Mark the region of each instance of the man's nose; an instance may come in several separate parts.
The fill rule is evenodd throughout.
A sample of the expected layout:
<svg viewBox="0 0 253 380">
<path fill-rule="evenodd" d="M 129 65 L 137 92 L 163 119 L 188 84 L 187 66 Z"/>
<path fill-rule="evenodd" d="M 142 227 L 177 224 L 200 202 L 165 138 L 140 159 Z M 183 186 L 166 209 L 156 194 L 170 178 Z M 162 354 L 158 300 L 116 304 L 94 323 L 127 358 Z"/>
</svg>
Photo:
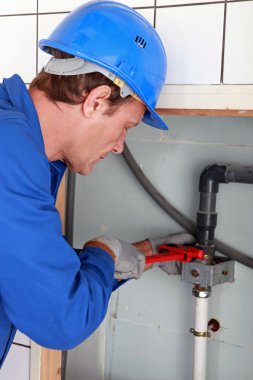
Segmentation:
<svg viewBox="0 0 253 380">
<path fill-rule="evenodd" d="M 117 142 L 115 144 L 112 150 L 113 153 L 117 154 L 121 154 L 123 152 L 124 148 L 124 143 L 126 136 L 126 130 L 124 130 L 121 135 Z"/>
</svg>

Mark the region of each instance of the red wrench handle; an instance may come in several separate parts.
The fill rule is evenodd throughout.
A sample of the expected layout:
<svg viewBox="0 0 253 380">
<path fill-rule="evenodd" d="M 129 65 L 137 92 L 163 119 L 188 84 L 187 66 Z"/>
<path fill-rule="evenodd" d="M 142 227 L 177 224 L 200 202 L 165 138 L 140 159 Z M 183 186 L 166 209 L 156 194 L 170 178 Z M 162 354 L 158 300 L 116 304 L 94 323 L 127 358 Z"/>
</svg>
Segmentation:
<svg viewBox="0 0 253 380">
<path fill-rule="evenodd" d="M 162 254 L 156 254 L 149 256 L 146 257 L 146 264 L 150 264 L 158 262 L 164 262 L 176 260 L 179 261 L 183 261 L 185 257 L 185 254 L 178 253 L 176 254 L 160 253 Z"/>
<path fill-rule="evenodd" d="M 146 264 L 150 264 L 158 262 L 175 261 L 173 260 L 184 262 L 188 262 L 195 258 L 196 259 L 203 260 L 204 256 L 204 251 L 196 248 L 195 247 L 185 246 L 175 246 L 163 245 L 158 247 L 158 252 L 162 252 L 160 253 L 149 256 L 146 257 Z"/>
</svg>

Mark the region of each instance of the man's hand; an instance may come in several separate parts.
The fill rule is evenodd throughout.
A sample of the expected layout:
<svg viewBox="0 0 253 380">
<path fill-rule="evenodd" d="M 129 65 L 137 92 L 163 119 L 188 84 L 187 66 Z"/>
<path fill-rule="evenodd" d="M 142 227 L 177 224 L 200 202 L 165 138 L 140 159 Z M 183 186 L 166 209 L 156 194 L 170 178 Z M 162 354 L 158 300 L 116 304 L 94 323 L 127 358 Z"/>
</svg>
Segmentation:
<svg viewBox="0 0 253 380">
<path fill-rule="evenodd" d="M 151 256 L 153 254 L 152 247 L 149 241 L 150 240 L 144 240 L 139 242 L 133 243 L 134 246 L 146 256 Z M 153 267 L 153 264 L 145 264 L 144 272 L 145 271 Z"/>
<path fill-rule="evenodd" d="M 140 278 L 144 270 L 145 264 L 145 255 L 133 245 L 129 243 L 109 237 L 105 236 L 101 236 L 93 239 L 87 242 L 84 246 L 96 246 L 106 251 L 114 258 L 115 264 L 115 278 L 121 280 L 133 278 L 138 279 Z"/>
<path fill-rule="evenodd" d="M 182 245 L 191 243 L 196 239 L 191 234 L 187 233 L 176 233 L 178 234 L 173 234 L 165 236 L 161 238 L 150 238 L 146 240 L 139 242 L 135 243 L 134 245 L 147 256 L 158 253 L 158 246 L 165 244 L 177 244 Z M 180 274 L 181 270 L 181 263 L 174 261 L 167 261 L 169 262 L 163 262 L 158 266 L 168 274 Z M 153 265 L 151 264 L 145 266 L 145 270 L 150 268 Z"/>
<path fill-rule="evenodd" d="M 96 246 L 108 252 L 113 258 L 115 262 L 115 278 L 121 280 L 133 278 L 139 279 L 145 270 L 150 269 L 153 265 L 151 264 L 145 265 L 145 257 L 157 253 L 158 247 L 159 245 L 168 244 L 177 244 L 181 245 L 191 243 L 194 241 L 194 237 L 188 233 L 180 233 L 176 234 L 172 234 L 161 238 L 151 238 L 131 244 L 120 240 L 105 236 L 97 237 L 87 242 L 84 246 Z M 180 274 L 181 268 L 181 263 L 174 261 L 160 263 L 159 267 L 167 273 L 170 274 Z"/>
</svg>

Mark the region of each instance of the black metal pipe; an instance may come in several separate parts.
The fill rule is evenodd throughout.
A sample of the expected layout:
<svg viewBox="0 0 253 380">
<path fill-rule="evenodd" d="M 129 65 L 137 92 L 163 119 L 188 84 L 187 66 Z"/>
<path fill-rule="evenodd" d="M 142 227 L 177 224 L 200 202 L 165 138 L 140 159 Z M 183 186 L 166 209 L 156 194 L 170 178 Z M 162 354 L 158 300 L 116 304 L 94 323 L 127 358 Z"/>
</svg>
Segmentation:
<svg viewBox="0 0 253 380">
<path fill-rule="evenodd" d="M 224 165 L 216 165 L 210 165 L 205 167 L 200 176 L 199 182 L 200 200 L 199 205 L 199 209 L 197 213 L 197 237 L 198 245 L 206 251 L 206 254 L 208 263 L 212 262 L 214 253 L 214 249 L 215 229 L 217 224 L 216 201 L 216 197 L 219 190 L 219 183 L 226 183 L 226 173 L 227 167 Z"/>
<path fill-rule="evenodd" d="M 65 222 L 65 236 L 67 240 L 70 245 L 73 245 L 74 225 L 74 213 L 75 195 L 76 177 L 75 173 L 72 173 L 68 168 L 67 175 L 67 182 L 66 201 Z"/>
<path fill-rule="evenodd" d="M 227 165 L 226 176 L 227 183 L 232 182 L 238 183 L 253 184 L 253 167 L 251 166 L 239 166 Z"/>
<path fill-rule="evenodd" d="M 199 185 L 200 197 L 199 210 L 197 213 L 197 237 L 198 245 L 204 249 L 206 253 L 208 264 L 213 261 L 215 238 L 215 230 L 217 223 L 216 201 L 216 197 L 219 190 L 219 183 L 228 183 L 232 182 L 253 184 L 253 167 L 246 166 L 222 165 L 215 164 L 205 167 L 200 176 Z"/>
</svg>

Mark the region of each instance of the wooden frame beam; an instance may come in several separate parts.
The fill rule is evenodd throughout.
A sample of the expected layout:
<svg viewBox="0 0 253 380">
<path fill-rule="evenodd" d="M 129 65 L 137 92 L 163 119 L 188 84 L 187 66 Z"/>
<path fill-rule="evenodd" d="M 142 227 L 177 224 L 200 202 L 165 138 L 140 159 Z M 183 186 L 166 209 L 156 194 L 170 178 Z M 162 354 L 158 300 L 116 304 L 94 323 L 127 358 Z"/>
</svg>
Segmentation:
<svg viewBox="0 0 253 380">
<path fill-rule="evenodd" d="M 32 341 L 31 348 L 31 352 L 30 375 L 30 380 L 61 380 L 62 376 L 62 351 L 58 350 L 51 350 L 41 347 L 33 342 Z M 56 205 L 61 217 L 63 233 L 64 233 L 65 219 L 65 186 L 66 176 L 64 176 L 59 189 L 58 194 Z"/>
<path fill-rule="evenodd" d="M 164 115 L 169 115 L 190 116 L 208 116 L 227 117 L 253 117 L 253 110 L 241 110 L 219 109 L 188 109 L 166 108 L 157 108 L 156 110 L 159 114 Z"/>
</svg>

